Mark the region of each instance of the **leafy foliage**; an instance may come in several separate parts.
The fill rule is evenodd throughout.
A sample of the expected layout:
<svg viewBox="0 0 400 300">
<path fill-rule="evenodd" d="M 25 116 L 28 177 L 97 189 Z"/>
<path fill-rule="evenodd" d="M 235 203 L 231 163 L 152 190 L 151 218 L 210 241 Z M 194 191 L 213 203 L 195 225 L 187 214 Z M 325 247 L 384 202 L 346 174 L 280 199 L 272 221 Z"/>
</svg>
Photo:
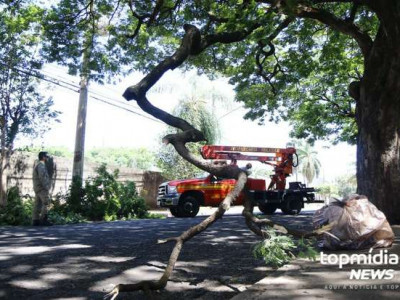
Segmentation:
<svg viewBox="0 0 400 300">
<path fill-rule="evenodd" d="M 311 184 L 312 181 L 319 176 L 321 165 L 320 161 L 318 159 L 317 155 L 318 155 L 317 151 L 313 148 L 311 144 L 307 142 L 299 140 L 297 140 L 293 143 L 295 143 L 299 161 L 299 164 L 297 168 L 301 173 L 307 181 L 308 184 Z"/>
<path fill-rule="evenodd" d="M 160 58 L 171 55 L 178 45 L 183 34 L 183 25 L 188 23 L 198 25 L 203 35 L 231 34 L 247 30 L 252 32 L 236 43 L 216 43 L 198 55 L 190 58 L 184 68 L 189 69 L 194 67 L 212 77 L 219 73 L 229 76 L 237 92 L 237 100 L 244 103 L 249 110 L 245 117 L 263 122 L 267 119 L 276 120 L 289 120 L 293 125 L 293 137 L 306 138 L 310 141 L 331 137 L 333 142 L 344 141 L 354 143 L 357 130 L 355 119 L 355 101 L 348 96 L 347 88 L 350 82 L 361 78 L 364 66 L 360 49 L 355 41 L 323 24 L 312 19 L 298 17 L 297 2 L 286 0 L 283 9 L 272 9 L 270 4 L 259 1 L 196 1 L 192 2 L 170 1 L 155 2 L 149 1 L 121 1 L 117 3 L 112 1 L 62 0 L 47 15 L 45 29 L 47 40 L 44 49 L 50 59 L 68 66 L 71 74 L 77 74 L 82 65 L 82 53 L 91 45 L 89 68 L 93 79 L 103 81 L 105 76 L 121 71 L 122 66 L 129 64 L 131 70 L 148 71 L 158 63 Z M 310 1 L 301 5 L 311 5 L 316 9 L 322 9 L 342 22 L 352 22 L 372 37 L 378 32 L 378 18 L 365 6 L 358 5 L 353 17 L 353 3 L 327 3 Z M 280 32 L 274 33 L 281 25 Z"/>
<path fill-rule="evenodd" d="M 76 177 L 71 185 L 67 194 L 57 194 L 51 201 L 48 213 L 48 217 L 51 222 L 58 225 L 102 220 L 109 221 L 120 219 L 121 220 L 141 218 L 163 218 L 163 215 L 152 214 L 148 213 L 144 199 L 139 196 L 134 182 L 118 183 L 118 171 L 111 173 L 108 172 L 105 165 L 98 168 L 96 176 L 86 181 L 85 185 L 83 189 L 79 177 Z M 13 187 L 8 190 L 6 207 L 0 207 L 0 225 L 31 225 L 33 200 L 31 197 L 23 197 L 20 193 L 18 187 Z"/>
<path fill-rule="evenodd" d="M 52 156 L 59 157 L 71 158 L 73 157 L 73 153 L 65 146 L 46 146 L 46 148 L 42 147 L 34 146 L 33 147 L 29 146 L 18 149 L 20 151 L 32 153 L 37 154 L 41 151 L 45 151 L 49 153 L 48 154 Z"/>
<path fill-rule="evenodd" d="M 86 159 L 90 162 L 109 165 L 132 168 L 140 170 L 148 170 L 155 165 L 155 154 L 146 148 L 96 148 L 87 151 L 85 154 Z M 18 150 L 36 154 L 42 151 L 46 151 L 51 155 L 57 157 L 72 158 L 74 153 L 64 146 L 49 146 L 45 148 L 41 147 L 25 147 Z"/>
<path fill-rule="evenodd" d="M 295 240 L 292 237 L 284 235 L 278 235 L 274 229 L 270 228 L 265 231 L 268 237 L 254 246 L 253 253 L 256 258 L 262 258 L 269 267 L 278 268 L 288 263 L 297 256 L 300 258 L 306 258 L 315 260 L 316 255 L 318 254 L 314 249 L 313 241 L 303 239 Z"/>
<path fill-rule="evenodd" d="M 145 148 L 132 148 L 134 149 L 126 148 L 96 148 L 88 151 L 86 156 L 88 160 L 92 162 L 110 165 L 133 168 L 140 170 L 148 170 L 155 165 L 155 155 L 149 150 Z"/>
<path fill-rule="evenodd" d="M 31 223 L 32 215 L 32 210 L 33 202 L 32 198 L 24 199 L 21 195 L 18 187 L 11 187 L 7 192 L 7 202 L 5 207 L 0 207 L 0 225 L 28 225 Z"/>
<path fill-rule="evenodd" d="M 55 62 L 68 67 L 70 75 L 86 75 L 89 79 L 100 83 L 113 81 L 115 75 L 121 73 L 126 74 L 129 70 L 126 65 L 131 64 L 135 65 L 134 55 L 139 61 L 145 53 L 149 55 L 152 51 L 145 48 L 149 45 L 149 35 L 145 30 L 141 30 L 137 43 L 133 43 L 129 38 L 138 22 L 131 14 L 130 6 L 127 1 L 116 1 L 106 0 L 100 1 L 78 0 L 61 0 L 56 3 L 48 10 L 44 20 L 44 29 L 45 41 L 42 52 L 50 62 Z M 132 1 L 132 12 L 143 13 L 149 3 L 144 4 L 139 1 Z"/>
<path fill-rule="evenodd" d="M 6 200 L 6 190 L 3 173 L 8 169 L 10 157 L 14 147 L 14 142 L 19 135 L 34 137 L 40 136 L 48 130 L 52 120 L 56 119 L 59 112 L 52 110 L 53 100 L 45 97 L 38 90 L 38 71 L 42 65 L 42 60 L 38 54 L 41 40 L 41 18 L 43 14 L 43 10 L 27 1 L 20 1 L 16 3 L 12 2 L 0 3 L 0 137 L 1 159 L 0 176 L 2 180 L 0 187 L 0 203 L 4 204 Z"/>
<path fill-rule="evenodd" d="M 346 198 L 350 195 L 355 194 L 357 190 L 357 186 L 356 177 L 354 173 L 349 175 L 344 175 L 336 178 L 333 183 L 325 184 L 318 186 L 317 189 L 317 193 L 327 198 L 335 197 L 340 198 Z"/>
<path fill-rule="evenodd" d="M 48 220 L 52 223 L 58 225 L 72 224 L 81 223 L 87 222 L 87 219 L 86 219 L 79 214 L 72 212 L 67 212 L 63 214 L 53 209 L 50 209 L 48 213 Z"/>
<path fill-rule="evenodd" d="M 51 98 L 46 99 L 38 91 L 38 85 L 37 72 L 41 67 L 43 62 L 38 54 L 40 46 L 41 23 L 40 23 L 43 13 L 41 9 L 34 5 L 12 4 L 6 5 L 2 3 L 0 15 L 0 91 L 1 117 L 0 127 L 5 137 L 2 146 L 12 150 L 13 144 L 18 134 L 30 136 L 35 136 L 43 134 L 50 126 L 49 120 L 56 118 L 59 112 L 51 110 L 53 103 Z"/>
<path fill-rule="evenodd" d="M 139 196 L 136 190 L 136 186 L 134 182 L 118 182 L 118 169 L 112 173 L 107 171 L 106 165 L 102 165 L 97 170 L 97 175 L 87 180 L 83 188 L 79 177 L 75 177 L 66 195 L 58 195 L 53 203 L 54 211 L 63 216 L 68 217 L 70 213 L 77 214 L 88 220 L 104 220 L 108 221 L 126 218 L 144 218 L 148 216 L 147 209 L 144 199 Z"/>
<path fill-rule="evenodd" d="M 204 102 L 200 101 L 181 100 L 174 110 L 173 114 L 189 122 L 196 128 L 202 131 L 207 139 L 207 143 L 214 144 L 219 137 L 219 130 L 218 123 L 215 117 L 207 108 Z M 159 148 L 159 157 L 158 166 L 162 171 L 164 178 L 171 179 L 193 178 L 203 173 L 204 172 L 185 160 L 175 151 L 171 145 L 166 146 Z M 199 148 L 205 143 L 192 143 L 187 145 L 187 148 L 193 153 L 199 155 Z M 176 133 L 176 130 L 170 129 L 164 135 L 172 133 Z"/>
<path fill-rule="evenodd" d="M 235 43 L 215 43 L 198 55 L 191 57 L 183 67 L 187 70 L 195 66 L 200 73 L 205 73 L 212 77 L 221 73 L 230 77 L 237 92 L 237 101 L 243 102 L 248 109 L 246 117 L 262 123 L 266 120 L 288 120 L 293 126 L 292 136 L 312 141 L 329 138 L 335 143 L 343 141 L 355 143 L 358 130 L 355 120 L 355 100 L 348 95 L 349 82 L 360 80 L 364 71 L 363 56 L 358 44 L 350 37 L 323 23 L 299 14 L 301 9 L 295 1 L 289 1 L 280 9 L 273 9 L 270 4 L 259 1 L 200 1 L 190 2 L 172 1 L 152 2 L 134 1 L 116 3 L 111 1 L 92 2 L 85 0 L 67 1 L 63 0 L 49 12 L 45 26 L 48 42 L 44 48 L 51 59 L 69 66 L 71 73 L 77 73 L 82 59 L 81 54 L 86 47 L 84 41 L 89 28 L 93 36 L 90 44 L 93 48 L 89 65 L 96 80 L 102 81 L 105 74 L 113 74 L 128 62 L 132 69 L 146 72 L 154 67 L 164 57 L 171 55 L 178 45 L 183 34 L 183 24 L 197 24 L 203 36 L 229 34 L 246 31 L 251 32 Z M 376 14 L 367 6 L 351 3 L 325 3 L 321 1 L 309 1 L 301 4 L 320 10 L 344 24 L 353 24 L 371 37 L 377 35 L 379 22 Z"/>
<path fill-rule="evenodd" d="M 352 194 L 355 194 L 357 190 L 357 184 L 356 175 L 354 174 L 349 174 L 351 175 L 347 175 L 336 178 L 335 183 L 338 188 L 338 193 L 339 197 L 344 198 L 345 198 Z"/>
</svg>

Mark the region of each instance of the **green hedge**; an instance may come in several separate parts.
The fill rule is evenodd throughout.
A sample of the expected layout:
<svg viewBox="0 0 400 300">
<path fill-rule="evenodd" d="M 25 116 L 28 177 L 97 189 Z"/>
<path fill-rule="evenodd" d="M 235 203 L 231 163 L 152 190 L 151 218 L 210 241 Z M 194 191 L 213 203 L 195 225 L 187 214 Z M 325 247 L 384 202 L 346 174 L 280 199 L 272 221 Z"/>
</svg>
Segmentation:
<svg viewBox="0 0 400 300">
<path fill-rule="evenodd" d="M 84 186 L 79 179 L 75 178 L 66 194 L 58 194 L 52 199 L 49 211 L 49 220 L 55 224 L 61 224 L 76 223 L 88 221 L 106 221 L 121 220 L 143 218 L 159 218 L 163 216 L 149 214 L 144 200 L 137 192 L 136 186 L 134 182 L 118 182 L 118 169 L 112 173 L 108 172 L 106 165 L 102 165 L 96 171 L 96 175 L 85 181 Z M 9 189 L 7 197 L 7 203 L 6 207 L 0 209 L 0 225 L 29 225 L 31 221 L 33 201 L 30 197 L 26 198 L 22 197 L 17 186 Z"/>
</svg>

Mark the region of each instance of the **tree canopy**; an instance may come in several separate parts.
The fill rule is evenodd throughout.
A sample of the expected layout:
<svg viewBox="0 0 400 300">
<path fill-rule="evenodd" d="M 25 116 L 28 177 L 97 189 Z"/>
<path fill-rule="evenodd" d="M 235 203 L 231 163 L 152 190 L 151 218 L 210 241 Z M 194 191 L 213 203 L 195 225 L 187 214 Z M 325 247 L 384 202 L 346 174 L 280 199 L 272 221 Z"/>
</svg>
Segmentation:
<svg viewBox="0 0 400 300">
<path fill-rule="evenodd" d="M 134 54 L 135 59 L 130 66 L 145 73 L 159 63 L 159 58 L 169 56 L 179 44 L 184 33 L 184 25 L 188 23 L 198 26 L 200 33 L 208 38 L 206 47 L 197 55 L 189 57 L 183 67 L 187 69 L 193 67 L 212 76 L 219 73 L 229 76 L 237 92 L 237 100 L 243 102 L 248 109 L 247 118 L 263 122 L 267 120 L 289 120 L 293 126 L 292 136 L 311 140 L 330 138 L 335 142 L 344 141 L 355 143 L 357 128 L 355 121 L 355 100 L 348 95 L 348 85 L 351 81 L 359 80 L 363 71 L 363 59 L 357 42 L 349 37 L 356 28 L 373 36 L 377 31 L 378 24 L 376 15 L 366 6 L 361 6 L 350 1 L 342 1 L 347 3 L 329 3 L 334 1 L 300 1 L 304 4 L 300 8 L 295 1 L 279 1 L 276 5 L 271 1 L 194 1 L 190 3 L 179 1 L 157 1 L 155 7 L 140 1 L 131 1 L 131 12 L 126 20 L 130 26 L 115 26 L 113 33 L 118 34 L 119 45 L 123 50 Z M 307 4 L 312 5 L 313 13 L 307 12 Z"/>
<path fill-rule="evenodd" d="M 42 21 L 43 10 L 37 6 L 16 1 L 16 3 L 0 3 L 0 108 L 1 112 L 0 119 L 1 142 L 0 191 L 0 204 L 5 204 L 6 178 L 6 171 L 9 159 L 14 147 L 14 142 L 19 135 L 24 135 L 34 137 L 43 135 L 50 127 L 50 120 L 55 119 L 59 113 L 52 109 L 53 101 L 51 97 L 45 97 L 39 90 L 39 81 L 40 75 L 37 71 L 42 67 L 43 61 L 39 53 L 42 37 Z"/>
<path fill-rule="evenodd" d="M 380 1 L 368 0 L 244 0 L 228 1 L 157 1 L 153 6 L 149 4 L 150 14 L 143 11 L 139 4 L 132 20 L 136 32 L 146 29 L 144 46 L 149 52 L 145 59 L 137 62 L 134 66 L 147 73 L 140 82 L 128 88 L 123 95 L 127 100 L 136 100 L 141 108 L 170 125 L 178 127 L 187 132 L 186 142 L 203 140 L 205 136 L 188 133 L 193 129 L 185 123 L 152 107 L 146 98 L 146 92 L 168 71 L 178 67 L 189 68 L 193 67 L 212 76 L 216 73 L 228 75 L 237 92 L 237 100 L 243 102 L 249 110 L 246 117 L 262 122 L 266 119 L 290 121 L 293 125 L 292 137 L 305 138 L 310 141 L 329 138 L 332 142 L 346 141 L 357 145 L 357 171 L 358 193 L 367 195 L 375 203 L 395 222 L 400 222 L 400 215 L 396 215 L 392 208 L 400 205 L 395 196 L 400 192 L 400 135 L 400 115 L 399 82 L 400 4 L 397 0 Z M 192 162 L 207 169 L 205 164 L 197 161 L 182 148 L 180 152 Z M 137 38 L 138 44 L 143 42 Z"/>
<path fill-rule="evenodd" d="M 229 77 L 237 92 L 237 100 L 244 103 L 248 111 L 245 117 L 262 123 L 266 120 L 288 120 L 293 126 L 292 137 L 305 138 L 312 142 L 318 139 L 330 139 L 335 143 L 342 141 L 356 143 L 357 127 L 355 116 L 356 102 L 348 93 L 349 83 L 360 79 L 364 70 L 361 43 L 366 45 L 377 32 L 379 23 L 377 16 L 368 5 L 363 5 L 357 1 L 276 1 L 239 1 L 235 0 L 219 1 L 120 1 L 116 3 L 111 1 L 63 0 L 46 15 L 47 41 L 43 49 L 51 60 L 67 65 L 73 75 L 82 67 L 82 53 L 89 42 L 92 47 L 89 65 L 92 78 L 102 82 L 106 76 L 131 70 L 149 71 L 158 64 L 159 58 L 169 56 L 181 42 L 185 23 L 197 25 L 201 34 L 208 37 L 207 44 L 197 55 L 190 56 L 183 67 L 187 69 L 194 67 L 200 72 L 213 76 L 223 74 Z M 91 34 L 91 38 L 85 42 L 86 34 Z"/>
</svg>

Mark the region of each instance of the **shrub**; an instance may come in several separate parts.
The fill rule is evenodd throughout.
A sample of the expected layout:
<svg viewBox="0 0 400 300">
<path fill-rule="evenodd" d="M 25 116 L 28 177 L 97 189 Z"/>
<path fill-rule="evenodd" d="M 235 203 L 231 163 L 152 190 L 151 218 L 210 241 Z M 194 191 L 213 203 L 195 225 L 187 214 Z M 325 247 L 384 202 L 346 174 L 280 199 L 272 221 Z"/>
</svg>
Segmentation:
<svg viewBox="0 0 400 300">
<path fill-rule="evenodd" d="M 144 218 L 148 216 L 147 209 L 144 199 L 139 196 L 137 192 L 135 182 L 129 182 L 123 183 L 117 181 L 119 172 L 116 170 L 112 173 L 108 172 L 106 167 L 103 163 L 96 171 L 96 175 L 85 182 L 85 186 L 82 188 L 78 178 L 74 180 L 68 192 L 65 196 L 65 205 L 61 204 L 62 200 L 54 203 L 54 207 L 63 215 L 69 212 L 73 212 L 82 216 L 87 219 L 96 221 L 101 220 L 111 221 L 121 219 Z"/>
<path fill-rule="evenodd" d="M 147 217 L 148 213 L 147 212 L 147 208 L 144 199 L 139 196 L 137 192 L 135 183 L 130 181 L 124 184 L 120 184 L 119 190 L 119 194 L 120 198 L 119 198 L 121 206 L 118 212 L 118 217 L 121 218 L 125 217 L 126 218 L 143 218 Z"/>
<path fill-rule="evenodd" d="M 86 222 L 87 220 L 81 215 L 77 213 L 71 212 L 61 213 L 55 210 L 51 209 L 48 213 L 48 217 L 50 222 L 57 225 L 72 224 Z"/>
<path fill-rule="evenodd" d="M 5 207 L 0 208 L 0 225 L 28 225 L 31 223 L 32 215 L 33 200 L 29 197 L 22 197 L 20 193 L 19 188 L 15 186 L 8 189 L 7 196 L 7 203 Z"/>
<path fill-rule="evenodd" d="M 109 221 L 120 219 L 124 220 L 138 218 L 159 218 L 163 216 L 148 213 L 144 199 L 139 196 L 134 182 L 118 183 L 118 169 L 112 173 L 107 171 L 106 165 L 102 165 L 95 171 L 97 172 L 95 176 L 86 180 L 84 187 L 82 187 L 82 181 L 77 177 L 74 178 L 66 194 L 58 194 L 51 199 L 51 203 L 48 214 L 50 222 L 57 224 L 79 223 L 79 222 L 104 220 Z M 27 225 L 31 224 L 33 201 L 32 199 L 23 199 L 17 187 L 9 188 L 7 204 L 4 208 L 0 208 L 0 225 Z"/>
<path fill-rule="evenodd" d="M 163 216 L 149 214 L 144 199 L 139 196 L 134 182 L 118 183 L 118 169 L 112 173 L 107 171 L 106 165 L 102 165 L 96 171 L 96 175 L 86 181 L 84 187 L 82 187 L 82 182 L 79 177 L 73 178 L 72 182 L 66 194 L 58 194 L 52 198 L 48 216 L 51 223 L 58 224 L 63 224 L 84 222 L 88 220 L 93 221 L 105 220 L 106 221 L 111 221 L 119 219 L 150 218 L 159 218 Z M 8 194 L 8 198 L 6 207 L 0 209 L 0 225 L 29 225 L 31 221 L 33 203 L 32 199 L 24 200 L 17 187 L 9 188 Z"/>
</svg>

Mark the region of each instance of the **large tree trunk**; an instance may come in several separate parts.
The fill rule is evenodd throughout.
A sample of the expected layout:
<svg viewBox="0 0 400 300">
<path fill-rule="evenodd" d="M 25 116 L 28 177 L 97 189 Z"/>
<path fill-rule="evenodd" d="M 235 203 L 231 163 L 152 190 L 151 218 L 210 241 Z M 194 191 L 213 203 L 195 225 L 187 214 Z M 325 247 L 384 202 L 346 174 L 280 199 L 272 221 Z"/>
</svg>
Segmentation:
<svg viewBox="0 0 400 300">
<path fill-rule="evenodd" d="M 6 161 L 5 157 L 1 156 L 0 169 L 0 206 L 5 206 L 7 202 L 7 178 L 6 165 Z"/>
<path fill-rule="evenodd" d="M 0 206 L 4 207 L 6 205 L 7 201 L 7 172 L 6 174 L 7 161 L 6 157 L 8 152 L 6 148 L 6 133 L 7 123 L 3 117 L 1 117 L 0 120 L 1 131 L 0 138 L 1 153 L 0 154 Z"/>
<path fill-rule="evenodd" d="M 373 46 L 369 55 L 365 61 L 365 71 L 360 87 L 360 93 L 357 105 L 357 119 L 359 131 L 357 145 L 357 171 L 358 193 L 366 195 L 381 210 L 385 213 L 389 221 L 393 224 L 400 224 L 400 89 L 400 13 L 395 8 L 384 12 L 391 15 L 380 15 L 381 25 Z"/>
</svg>

